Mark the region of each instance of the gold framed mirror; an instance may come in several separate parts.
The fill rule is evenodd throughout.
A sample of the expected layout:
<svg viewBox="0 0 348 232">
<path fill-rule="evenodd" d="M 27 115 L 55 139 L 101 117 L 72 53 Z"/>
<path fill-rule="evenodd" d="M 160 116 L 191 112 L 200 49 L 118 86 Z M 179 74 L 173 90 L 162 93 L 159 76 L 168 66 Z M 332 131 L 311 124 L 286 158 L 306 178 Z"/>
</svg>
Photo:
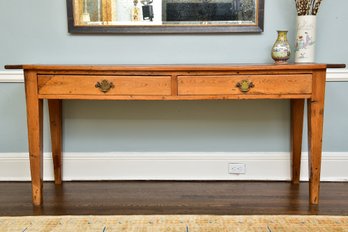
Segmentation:
<svg viewBox="0 0 348 232">
<path fill-rule="evenodd" d="M 263 31 L 264 17 L 264 0 L 67 0 L 68 24 L 69 33 L 242 33 L 246 32 L 259 33 Z"/>
</svg>

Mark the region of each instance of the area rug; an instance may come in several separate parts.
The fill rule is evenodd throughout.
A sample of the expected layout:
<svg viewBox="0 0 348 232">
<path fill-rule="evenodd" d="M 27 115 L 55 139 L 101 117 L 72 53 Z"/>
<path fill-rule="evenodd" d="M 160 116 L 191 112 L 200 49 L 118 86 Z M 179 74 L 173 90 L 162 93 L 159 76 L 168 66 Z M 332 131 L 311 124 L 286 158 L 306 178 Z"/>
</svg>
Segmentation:
<svg viewBox="0 0 348 232">
<path fill-rule="evenodd" d="M 236 231 L 255 232 L 253 231 L 262 232 L 319 232 L 323 231 L 328 232 L 348 232 L 348 217 L 340 216 L 223 216 L 201 215 L 151 215 L 147 216 L 40 216 L 18 217 L 0 217 L 0 232 L 63 232 L 112 232 L 126 231 L 129 232 L 209 232 L 231 232 Z"/>
</svg>

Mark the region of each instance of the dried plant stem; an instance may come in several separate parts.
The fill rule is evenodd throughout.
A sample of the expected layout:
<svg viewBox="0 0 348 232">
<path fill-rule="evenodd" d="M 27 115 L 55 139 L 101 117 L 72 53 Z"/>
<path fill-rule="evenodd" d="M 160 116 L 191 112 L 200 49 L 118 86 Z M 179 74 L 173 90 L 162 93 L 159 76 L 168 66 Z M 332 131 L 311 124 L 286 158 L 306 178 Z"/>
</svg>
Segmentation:
<svg viewBox="0 0 348 232">
<path fill-rule="evenodd" d="M 306 15 L 309 15 L 310 13 L 311 5 L 311 1 L 307 1 L 306 4 Z"/>
<path fill-rule="evenodd" d="M 295 0 L 296 8 L 298 15 L 300 15 L 301 11 L 300 13 L 299 5 L 299 1 L 297 0 Z"/>
<path fill-rule="evenodd" d="M 323 0 L 295 0 L 296 7 L 297 11 L 297 13 L 299 16 L 306 15 L 317 15 L 320 5 L 322 1 Z"/>
<path fill-rule="evenodd" d="M 316 0 L 315 3 L 314 7 L 312 11 L 312 15 L 317 15 L 319 9 L 320 3 L 321 5 L 322 0 Z"/>
</svg>

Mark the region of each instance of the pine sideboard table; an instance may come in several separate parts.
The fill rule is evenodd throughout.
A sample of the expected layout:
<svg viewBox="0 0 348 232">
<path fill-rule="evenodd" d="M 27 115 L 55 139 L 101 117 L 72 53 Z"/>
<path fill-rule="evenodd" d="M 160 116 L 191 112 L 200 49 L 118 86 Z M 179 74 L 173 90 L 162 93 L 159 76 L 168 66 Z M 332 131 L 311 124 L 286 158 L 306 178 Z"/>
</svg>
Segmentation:
<svg viewBox="0 0 348 232">
<path fill-rule="evenodd" d="M 220 64 L 204 65 L 73 65 L 9 65 L 4 67 L 8 69 L 24 69 L 25 85 L 30 163 L 32 186 L 32 200 L 34 205 L 41 205 L 43 200 L 42 194 L 43 182 L 43 99 L 48 101 L 55 183 L 62 184 L 62 100 L 67 99 L 96 100 L 207 100 L 272 99 L 290 99 L 291 105 L 291 137 L 292 183 L 298 185 L 300 177 L 301 150 L 304 108 L 304 103 L 307 99 L 309 162 L 309 203 L 318 205 L 319 199 L 324 103 L 327 64 L 301 64 L 275 65 L 271 64 L 253 65 Z"/>
</svg>

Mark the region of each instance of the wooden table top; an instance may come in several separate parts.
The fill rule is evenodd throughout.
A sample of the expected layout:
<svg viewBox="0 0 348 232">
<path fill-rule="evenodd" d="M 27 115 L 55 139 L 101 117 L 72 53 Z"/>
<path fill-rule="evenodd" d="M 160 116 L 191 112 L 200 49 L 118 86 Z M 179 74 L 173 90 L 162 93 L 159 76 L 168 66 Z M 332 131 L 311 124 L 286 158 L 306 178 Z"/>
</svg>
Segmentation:
<svg viewBox="0 0 348 232">
<path fill-rule="evenodd" d="M 115 65 L 111 64 L 107 65 L 103 64 L 104 65 L 70 64 L 34 64 L 12 65 L 5 65 L 5 69 L 20 69 L 43 70 L 72 70 L 70 71 L 79 70 L 102 71 L 106 70 L 110 71 L 114 70 L 125 71 L 131 70 L 136 71 L 148 70 L 159 71 L 163 71 L 180 70 L 184 71 L 189 70 L 201 70 L 222 71 L 235 70 L 235 71 L 248 69 L 249 70 L 296 70 L 332 68 L 344 68 L 347 66 L 344 64 L 318 64 L 314 63 L 308 64 L 288 64 L 284 65 L 266 64 L 243 64 L 225 63 L 220 64 L 154 64 L 133 64 L 129 65 L 125 64 L 119 65 L 120 64 Z"/>
</svg>

